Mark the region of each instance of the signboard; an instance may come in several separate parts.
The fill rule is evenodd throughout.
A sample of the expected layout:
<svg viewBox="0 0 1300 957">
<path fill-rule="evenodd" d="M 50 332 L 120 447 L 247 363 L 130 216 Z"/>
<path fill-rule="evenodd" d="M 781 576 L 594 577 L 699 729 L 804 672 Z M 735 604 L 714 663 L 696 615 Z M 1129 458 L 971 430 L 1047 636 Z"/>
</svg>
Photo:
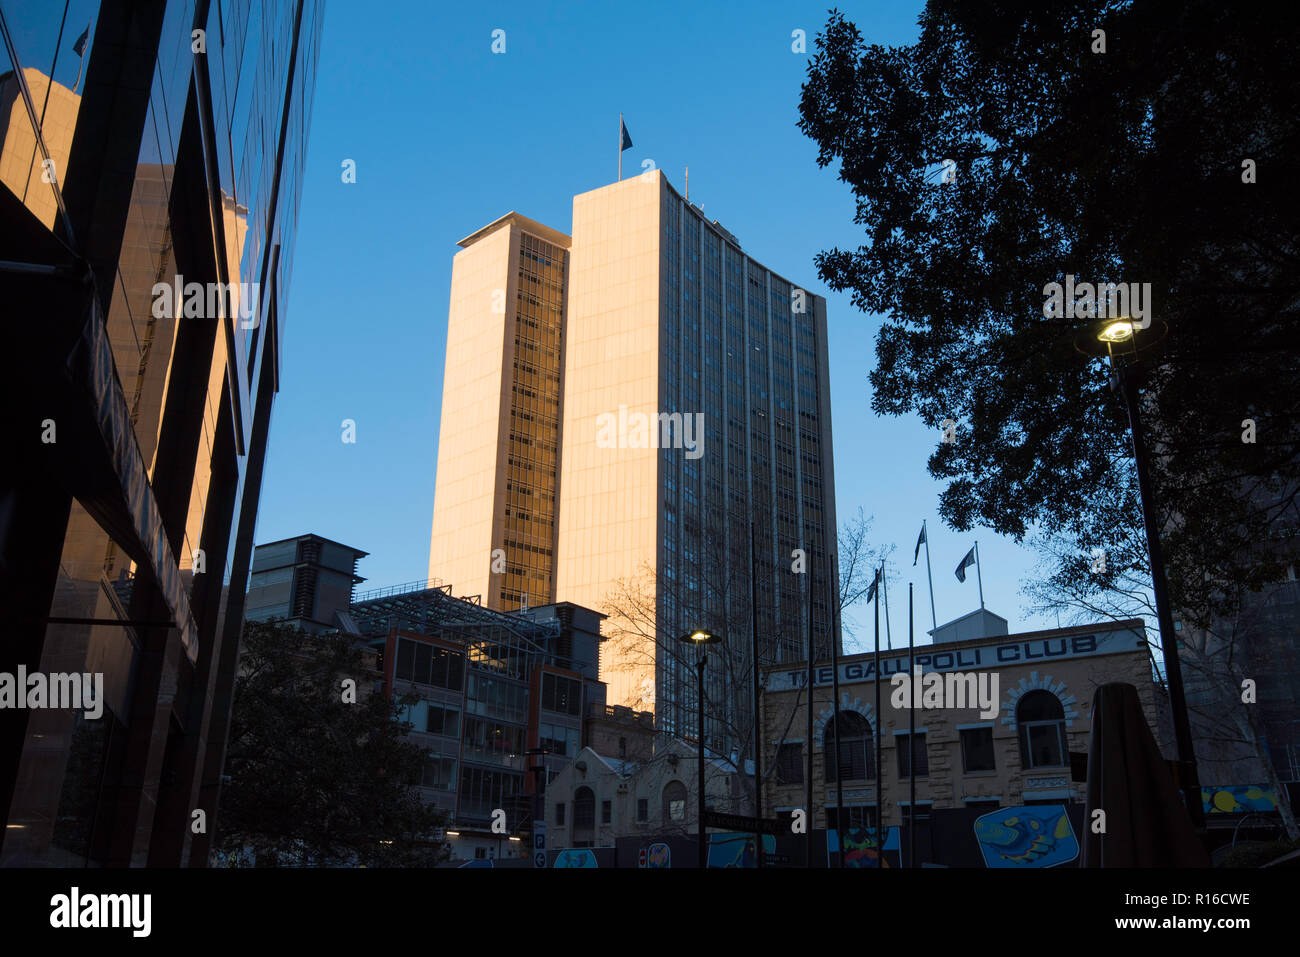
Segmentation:
<svg viewBox="0 0 1300 957">
<path fill-rule="evenodd" d="M 780 835 L 788 833 L 789 827 L 788 823 L 777 820 L 757 818 L 706 810 L 704 816 L 704 825 L 735 831 L 749 832 L 773 835 Z"/>
<path fill-rule="evenodd" d="M 975 836 L 988 868 L 1043 868 L 1071 862 L 1079 856 L 1079 844 L 1064 806 L 1055 804 L 1003 808 L 981 815 L 974 823 Z"/>
<path fill-rule="evenodd" d="M 711 868 L 753 868 L 757 867 L 754 839 L 751 834 L 724 834 L 714 833 L 708 835 L 709 841 L 707 866 Z M 763 834 L 762 838 L 765 857 L 775 853 L 775 837 Z"/>
<path fill-rule="evenodd" d="M 563 849 L 558 854 L 552 866 L 556 868 L 598 868 L 599 864 L 594 853 L 589 849 Z"/>
<path fill-rule="evenodd" d="M 1277 792 L 1264 785 L 1240 785 L 1238 786 L 1214 786 L 1201 788 L 1204 814 L 1212 814 L 1258 812 L 1278 812 Z"/>
<path fill-rule="evenodd" d="M 1125 629 L 1111 632 L 1018 640 L 1009 637 L 1001 643 L 972 647 L 948 648 L 943 644 L 921 646 L 916 649 L 915 665 L 925 672 L 940 672 L 974 670 L 993 670 L 1010 665 L 1023 664 L 1033 665 L 1068 659 L 1146 650 L 1145 640 L 1137 631 Z M 874 660 L 869 655 L 861 660 L 840 664 L 840 683 L 873 682 L 876 677 Z M 776 692 L 797 690 L 807 683 L 807 668 L 769 672 L 767 690 Z M 908 654 L 895 652 L 881 657 L 880 678 L 889 681 L 895 674 L 908 674 Z M 814 669 L 815 686 L 830 686 L 833 681 L 833 670 L 829 665 Z"/>
<path fill-rule="evenodd" d="M 546 824 L 544 820 L 535 820 L 533 822 L 533 863 L 535 868 L 546 868 Z"/>
<path fill-rule="evenodd" d="M 638 854 L 638 864 L 639 868 L 662 869 L 671 867 L 671 850 L 668 844 L 660 842 L 651 843 L 648 847 L 640 848 Z"/>
</svg>

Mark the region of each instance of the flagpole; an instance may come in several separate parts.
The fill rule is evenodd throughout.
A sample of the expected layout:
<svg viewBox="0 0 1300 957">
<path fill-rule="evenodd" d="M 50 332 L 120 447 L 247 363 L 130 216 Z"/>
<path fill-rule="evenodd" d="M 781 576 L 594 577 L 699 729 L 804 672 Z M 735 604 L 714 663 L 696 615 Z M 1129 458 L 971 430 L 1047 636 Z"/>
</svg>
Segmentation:
<svg viewBox="0 0 1300 957">
<path fill-rule="evenodd" d="M 759 696 L 760 692 L 758 625 L 757 602 L 757 583 L 758 577 L 755 540 L 755 523 L 751 521 L 750 535 L 751 567 L 751 627 L 752 709 L 754 725 L 753 777 L 755 790 L 754 813 L 755 818 L 762 819 L 762 786 L 761 773 L 762 733 Z M 763 832 L 756 832 L 755 864 L 757 869 L 763 869 Z"/>
<path fill-rule="evenodd" d="M 909 733 L 908 737 L 910 792 L 908 831 L 908 868 L 915 868 L 916 765 L 915 730 L 915 698 L 918 690 L 914 670 L 913 611 L 913 583 L 909 582 Z"/>
<path fill-rule="evenodd" d="M 806 758 L 805 807 L 807 819 L 805 823 L 805 868 L 813 868 L 813 705 L 814 669 L 813 606 L 815 563 L 808 570 L 808 591 L 807 598 L 808 620 L 808 656 L 806 682 L 807 697 L 806 710 Z M 812 551 L 810 541 L 809 554 Z"/>
<path fill-rule="evenodd" d="M 887 594 L 887 573 L 886 562 L 882 558 L 882 588 L 884 592 L 885 615 L 886 625 L 887 648 L 892 651 L 892 633 L 890 627 L 889 606 Z"/>
<path fill-rule="evenodd" d="M 937 620 L 935 610 L 930 552 L 928 536 L 928 531 L 926 531 L 926 522 L 923 518 L 923 528 L 927 557 L 927 574 L 929 582 L 930 597 L 930 601 L 932 609 L 932 627 L 937 631 Z"/>
<path fill-rule="evenodd" d="M 838 568 L 832 565 L 828 577 L 827 588 L 834 603 L 830 637 L 832 661 L 833 706 L 831 710 L 834 723 L 834 747 L 837 790 L 836 795 L 836 831 L 838 854 L 838 867 L 844 867 L 843 825 L 843 790 L 840 739 L 840 729 L 838 719 L 840 696 L 838 676 L 839 661 L 835 628 L 839 612 Z M 832 553 L 828 553 L 828 562 L 833 561 Z"/>
<path fill-rule="evenodd" d="M 874 824 L 876 830 L 879 859 L 878 866 L 883 868 L 883 847 L 884 843 L 882 821 L 883 797 L 882 792 L 884 779 L 881 767 L 881 754 L 883 726 L 880 699 L 880 658 L 879 654 L 880 620 L 880 586 L 881 570 L 877 569 L 877 586 L 874 597 L 874 654 L 873 667 L 875 679 L 875 752 L 876 810 Z"/>
<path fill-rule="evenodd" d="M 978 542 L 976 539 L 975 544 L 975 560 L 977 571 L 977 580 L 979 587 L 979 591 L 981 607 L 981 611 L 985 610 L 984 599 L 982 589 L 982 576 L 980 568 L 980 564 L 978 548 Z"/>
<path fill-rule="evenodd" d="M 621 182 L 621 156 L 623 149 L 623 131 L 624 127 L 623 120 L 623 115 L 620 111 L 620 128 L 618 138 L 618 181 Z"/>
</svg>

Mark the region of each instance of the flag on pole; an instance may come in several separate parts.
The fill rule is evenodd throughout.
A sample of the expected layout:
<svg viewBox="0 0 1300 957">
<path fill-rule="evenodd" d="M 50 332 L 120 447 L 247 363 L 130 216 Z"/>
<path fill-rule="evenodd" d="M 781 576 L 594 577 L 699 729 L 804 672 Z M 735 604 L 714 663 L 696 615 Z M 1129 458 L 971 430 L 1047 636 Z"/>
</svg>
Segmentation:
<svg viewBox="0 0 1300 957">
<path fill-rule="evenodd" d="M 926 543 L 926 529 L 924 523 L 917 541 L 914 552 L 914 560 L 913 564 L 915 568 L 918 559 L 921 546 Z"/>
<path fill-rule="evenodd" d="M 964 582 L 966 579 L 966 569 L 976 563 L 975 550 L 973 547 L 966 555 L 956 569 L 955 573 L 959 582 Z"/>
<path fill-rule="evenodd" d="M 622 143 L 620 152 L 631 148 L 633 144 L 624 122 L 620 119 L 621 127 L 621 137 Z"/>
<path fill-rule="evenodd" d="M 89 29 L 89 24 L 74 44 L 74 51 L 79 57 L 83 55 L 88 37 Z"/>
</svg>

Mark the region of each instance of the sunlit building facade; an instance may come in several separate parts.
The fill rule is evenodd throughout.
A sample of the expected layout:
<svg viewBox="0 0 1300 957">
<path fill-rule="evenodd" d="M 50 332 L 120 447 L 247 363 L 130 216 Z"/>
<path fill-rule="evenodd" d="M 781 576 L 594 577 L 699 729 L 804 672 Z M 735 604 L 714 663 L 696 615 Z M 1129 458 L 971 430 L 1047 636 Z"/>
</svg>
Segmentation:
<svg viewBox="0 0 1300 957">
<path fill-rule="evenodd" d="M 84 39 L 59 28 L 63 5 L 31 5 L 3 26 L 16 39 L 9 62 L 0 62 L 0 240 L 7 302 L 20 317 L 4 357 L 3 424 L 17 446 L 0 467 L 0 601 L 14 625 L 0 655 L 0 672 L 103 674 L 103 714 L 78 709 L 6 710 L 0 714 L 0 864 L 47 866 L 204 865 L 218 812 L 219 786 L 256 514 L 280 357 L 323 8 L 318 0 L 265 5 L 104 0 L 76 5 L 91 23 Z M 185 295 L 160 298 L 159 286 L 202 289 L 195 308 Z"/>
<path fill-rule="evenodd" d="M 560 418 L 561 342 L 569 237 L 513 212 L 461 240 L 453 264 L 429 574 L 430 579 L 450 583 L 457 594 L 479 596 L 484 605 L 497 610 L 512 610 L 553 601 Z"/>
<path fill-rule="evenodd" d="M 674 638 L 703 626 L 728 636 L 709 671 L 707 741 L 725 755 L 743 738 L 750 706 L 751 595 L 757 595 L 760 665 L 800 661 L 806 654 L 810 584 L 817 655 L 827 654 L 837 627 L 833 607 L 835 521 L 825 301 L 747 257 L 734 236 L 678 193 L 658 170 L 575 196 L 571 237 L 511 215 L 480 231 L 455 259 L 441 441 L 439 455 L 430 576 L 509 608 L 491 565 L 497 523 L 507 520 L 502 495 L 516 493 L 504 471 L 529 458 L 550 470 L 549 447 L 506 445 L 507 411 L 513 410 L 510 311 L 518 301 L 515 230 L 540 236 L 567 253 L 559 334 L 557 508 L 544 516 L 554 527 L 553 589 L 543 600 L 571 601 L 606 612 L 600 671 L 612 704 L 654 711 L 661 730 L 694 736 L 694 658 Z M 492 291 L 505 288 L 505 321 L 490 314 Z"/>
</svg>

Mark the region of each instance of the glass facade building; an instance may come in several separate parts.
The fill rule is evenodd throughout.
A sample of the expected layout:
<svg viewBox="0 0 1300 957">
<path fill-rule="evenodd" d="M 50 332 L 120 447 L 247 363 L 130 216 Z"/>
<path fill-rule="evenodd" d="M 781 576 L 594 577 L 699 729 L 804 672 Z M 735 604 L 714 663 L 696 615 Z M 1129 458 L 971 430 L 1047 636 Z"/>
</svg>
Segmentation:
<svg viewBox="0 0 1300 957">
<path fill-rule="evenodd" d="M 270 4 L 151 0 L 80 2 L 5 5 L 6 63 L 0 62 L 0 258 L 5 300 L 22 320 L 4 358 L 3 425 L 24 440 L 0 468 L 0 601 L 17 622 L 0 660 L 0 671 L 103 674 L 103 715 L 67 708 L 0 713 L 0 808 L 6 819 L 0 865 L 204 865 L 215 814 L 272 400 L 276 391 L 323 8 L 319 0 Z M 208 832 L 194 835 L 190 825 L 194 810 L 205 812 Z"/>
</svg>

